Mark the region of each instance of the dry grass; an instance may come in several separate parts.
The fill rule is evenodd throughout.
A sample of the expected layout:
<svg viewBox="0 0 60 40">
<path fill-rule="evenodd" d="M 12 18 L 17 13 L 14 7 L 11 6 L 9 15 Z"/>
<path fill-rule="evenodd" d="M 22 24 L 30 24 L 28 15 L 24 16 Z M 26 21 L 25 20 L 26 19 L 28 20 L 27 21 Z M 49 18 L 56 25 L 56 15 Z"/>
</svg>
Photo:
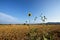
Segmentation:
<svg viewBox="0 0 60 40">
<path fill-rule="evenodd" d="M 45 31 L 46 32 L 55 30 L 60 31 L 60 25 L 45 25 L 43 28 L 42 25 L 30 25 L 30 27 L 26 25 L 0 25 L 0 40 L 26 40 L 24 39 L 25 37 L 27 32 L 29 32 L 29 29 L 33 28 L 37 28 L 38 29 L 38 33 L 42 33 L 42 31 Z"/>
</svg>

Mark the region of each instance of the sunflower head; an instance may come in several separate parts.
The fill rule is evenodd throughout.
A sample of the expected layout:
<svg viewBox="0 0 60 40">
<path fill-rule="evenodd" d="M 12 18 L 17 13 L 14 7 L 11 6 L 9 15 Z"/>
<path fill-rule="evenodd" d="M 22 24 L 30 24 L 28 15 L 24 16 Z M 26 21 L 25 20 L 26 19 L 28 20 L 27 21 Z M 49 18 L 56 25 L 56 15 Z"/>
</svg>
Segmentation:
<svg viewBox="0 0 60 40">
<path fill-rule="evenodd" d="M 28 16 L 31 16 L 32 15 L 30 11 L 28 14 Z"/>
</svg>

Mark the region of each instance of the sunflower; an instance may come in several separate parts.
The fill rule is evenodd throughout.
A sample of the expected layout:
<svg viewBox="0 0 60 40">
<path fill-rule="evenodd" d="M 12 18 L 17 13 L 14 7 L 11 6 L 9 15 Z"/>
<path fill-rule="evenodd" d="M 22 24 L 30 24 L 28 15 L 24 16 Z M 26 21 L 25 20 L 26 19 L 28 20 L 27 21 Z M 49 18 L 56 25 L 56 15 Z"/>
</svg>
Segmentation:
<svg viewBox="0 0 60 40">
<path fill-rule="evenodd" d="M 29 11 L 28 16 L 32 16 L 31 11 L 30 13 Z"/>
</svg>

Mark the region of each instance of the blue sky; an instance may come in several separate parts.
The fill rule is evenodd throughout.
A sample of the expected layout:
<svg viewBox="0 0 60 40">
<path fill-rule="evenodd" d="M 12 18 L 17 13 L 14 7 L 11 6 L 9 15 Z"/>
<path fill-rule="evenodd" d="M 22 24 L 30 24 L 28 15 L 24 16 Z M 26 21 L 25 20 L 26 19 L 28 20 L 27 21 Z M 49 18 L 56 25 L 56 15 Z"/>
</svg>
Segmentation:
<svg viewBox="0 0 60 40">
<path fill-rule="evenodd" d="M 60 22 L 60 0 L 0 0 L 0 24 L 10 24 L 14 23 L 12 24 L 16 23 L 14 24 L 19 23 L 25 23 L 26 19 L 27 21 L 30 20 L 30 23 L 37 23 L 41 23 L 41 21 L 40 17 L 39 17 L 42 12 L 44 16 L 45 15 L 47 19 L 46 23 L 47 22 Z M 31 12 L 32 16 L 29 18 L 28 16 L 28 12 Z M 38 17 L 36 21 L 34 22 L 34 18 L 37 16 Z"/>
</svg>

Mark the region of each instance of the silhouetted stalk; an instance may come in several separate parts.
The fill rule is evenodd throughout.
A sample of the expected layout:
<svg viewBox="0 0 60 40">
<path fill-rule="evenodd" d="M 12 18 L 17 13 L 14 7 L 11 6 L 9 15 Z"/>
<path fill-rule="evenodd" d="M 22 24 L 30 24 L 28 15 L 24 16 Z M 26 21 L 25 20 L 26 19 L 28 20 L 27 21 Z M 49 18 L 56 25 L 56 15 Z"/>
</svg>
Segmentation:
<svg viewBox="0 0 60 40">
<path fill-rule="evenodd" d="M 32 16 L 31 12 L 28 13 L 29 19 L 29 25 L 28 23 L 29 27 L 29 31 L 30 29 L 30 17 Z"/>
<path fill-rule="evenodd" d="M 41 12 L 41 15 L 40 15 L 43 27 L 46 25 L 44 24 L 47 18 L 44 16 L 43 17 Z M 45 35 L 45 28 L 42 29 L 43 31 L 42 30 L 43 34 L 43 40 L 48 40 L 46 39 L 44 33 Z"/>
<path fill-rule="evenodd" d="M 36 16 L 34 19 L 34 24 L 37 18 Z"/>
</svg>

